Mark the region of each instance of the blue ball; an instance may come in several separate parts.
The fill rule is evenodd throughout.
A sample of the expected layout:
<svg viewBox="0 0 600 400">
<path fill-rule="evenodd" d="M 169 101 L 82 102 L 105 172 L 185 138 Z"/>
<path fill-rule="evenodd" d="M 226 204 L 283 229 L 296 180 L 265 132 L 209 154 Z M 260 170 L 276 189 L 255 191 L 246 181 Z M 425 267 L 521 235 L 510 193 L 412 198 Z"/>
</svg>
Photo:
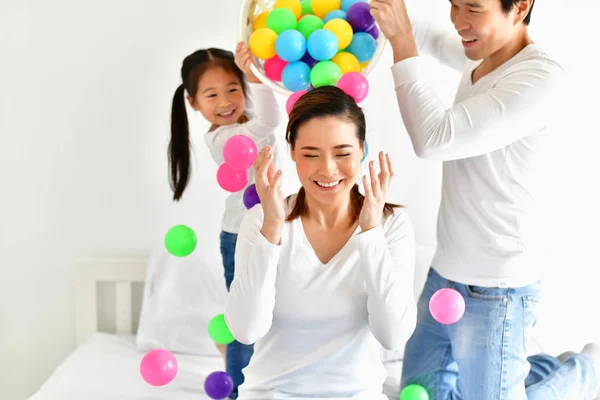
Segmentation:
<svg viewBox="0 0 600 400">
<path fill-rule="evenodd" d="M 294 62 L 300 60 L 304 55 L 306 51 L 306 40 L 300 32 L 296 30 L 287 30 L 281 33 L 280 33 L 276 41 L 276 54 L 283 60 L 289 62 Z"/>
<path fill-rule="evenodd" d="M 323 20 L 325 24 L 326 23 L 333 19 L 341 19 L 346 20 L 346 12 L 341 10 L 333 10 L 327 14 Z"/>
<path fill-rule="evenodd" d="M 359 62 L 362 63 L 369 61 L 373 58 L 377 47 L 377 43 L 375 39 L 369 34 L 365 32 L 358 32 L 354 34 L 353 39 L 351 43 L 346 50 L 347 51 L 356 56 Z"/>
<path fill-rule="evenodd" d="M 319 61 L 325 61 L 329 60 L 335 56 L 339 49 L 338 39 L 334 33 L 328 30 L 320 29 L 311 34 L 307 42 L 307 50 L 311 57 Z"/>
<path fill-rule="evenodd" d="M 282 72 L 282 82 L 287 89 L 293 92 L 300 91 L 305 89 L 309 86 L 310 82 L 310 74 L 311 68 L 304 62 L 300 61 L 292 62 L 285 66 Z"/>
<path fill-rule="evenodd" d="M 341 5 L 341 10 L 346 11 L 355 3 L 359 2 L 363 2 L 368 3 L 368 0 L 342 0 Z"/>
</svg>

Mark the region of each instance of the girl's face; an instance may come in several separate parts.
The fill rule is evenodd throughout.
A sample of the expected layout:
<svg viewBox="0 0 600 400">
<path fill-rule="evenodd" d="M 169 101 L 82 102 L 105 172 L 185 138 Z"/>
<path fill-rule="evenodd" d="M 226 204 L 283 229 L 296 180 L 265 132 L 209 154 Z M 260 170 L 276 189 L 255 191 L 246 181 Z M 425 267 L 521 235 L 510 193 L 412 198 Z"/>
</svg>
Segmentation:
<svg viewBox="0 0 600 400">
<path fill-rule="evenodd" d="M 335 116 L 329 116 L 321 118 L 314 118 L 301 125 L 297 133 L 295 146 L 291 153 L 292 158 L 295 163 L 299 179 L 307 195 L 322 203 L 333 203 L 346 200 L 360 173 L 360 163 L 364 153 L 364 149 L 357 136 L 357 128 L 353 123 Z"/>
<path fill-rule="evenodd" d="M 214 67 L 206 70 L 200 77 L 196 94 L 194 98 L 188 97 L 188 100 L 193 108 L 201 113 L 203 117 L 214 125 L 221 126 L 230 125 L 238 122 L 243 115 L 245 110 L 245 102 L 246 102 L 241 83 L 235 74 L 231 73 L 220 67 Z"/>
</svg>

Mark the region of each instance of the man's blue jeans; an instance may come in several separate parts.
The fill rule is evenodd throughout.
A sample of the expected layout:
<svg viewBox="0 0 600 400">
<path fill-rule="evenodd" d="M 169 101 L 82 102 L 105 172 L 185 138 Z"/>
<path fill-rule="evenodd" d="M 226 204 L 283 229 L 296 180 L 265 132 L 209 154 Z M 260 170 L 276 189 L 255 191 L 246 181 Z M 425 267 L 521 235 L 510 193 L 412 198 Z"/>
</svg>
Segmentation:
<svg viewBox="0 0 600 400">
<path fill-rule="evenodd" d="M 528 357 L 530 332 L 536 322 L 536 309 L 539 303 L 541 284 L 537 283 L 521 288 L 490 288 L 466 285 L 444 279 L 431 267 L 422 295 L 418 304 L 418 320 L 416 329 L 406 346 L 402 377 L 402 389 L 409 384 L 419 384 L 427 390 L 431 400 L 587 400 L 592 400 L 598 390 L 599 381 L 591 359 L 583 354 L 574 355 L 561 364 L 556 358 L 543 354 Z M 430 316 L 429 301 L 434 293 L 443 288 L 454 288 L 465 298 L 466 310 L 461 320 L 451 325 L 441 325 Z"/>
</svg>

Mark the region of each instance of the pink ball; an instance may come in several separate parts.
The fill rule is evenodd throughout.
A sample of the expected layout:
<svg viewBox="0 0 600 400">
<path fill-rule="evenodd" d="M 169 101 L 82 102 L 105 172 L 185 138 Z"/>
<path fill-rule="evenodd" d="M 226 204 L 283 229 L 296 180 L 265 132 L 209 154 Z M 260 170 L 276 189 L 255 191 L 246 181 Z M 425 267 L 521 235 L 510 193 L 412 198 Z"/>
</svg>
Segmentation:
<svg viewBox="0 0 600 400">
<path fill-rule="evenodd" d="M 227 140 L 223 148 L 223 155 L 225 163 L 229 165 L 231 168 L 236 169 L 245 170 L 252 166 L 257 156 L 258 151 L 255 142 L 250 137 L 243 135 L 235 135 Z"/>
<path fill-rule="evenodd" d="M 217 180 L 220 186 L 225 190 L 229 192 L 237 192 L 242 190 L 247 185 L 249 178 L 247 169 L 234 169 L 224 162 L 218 169 L 217 174 Z"/>
<path fill-rule="evenodd" d="M 365 76 L 358 72 L 347 72 L 338 80 L 337 86 L 341 89 L 346 93 L 354 98 L 357 103 L 359 103 L 365 99 L 369 91 L 369 85 L 367 80 Z"/>
<path fill-rule="evenodd" d="M 174 355 L 169 351 L 165 349 L 154 349 L 145 354 L 140 363 L 140 371 L 143 378 L 147 383 L 153 386 L 163 386 L 171 382 L 177 374 L 178 370 L 178 362 Z"/>
<path fill-rule="evenodd" d="M 304 94 L 308 92 L 307 90 L 302 90 L 292 93 L 289 97 L 286 102 L 286 110 L 288 114 L 289 115 L 294 105 L 300 97 Z"/>
<path fill-rule="evenodd" d="M 432 317 L 438 322 L 442 324 L 453 324 L 460 320 L 464 314 L 465 310 L 465 301 L 461 294 L 455 290 L 450 288 L 444 288 L 434 293 L 430 300 L 429 307 Z"/>
<path fill-rule="evenodd" d="M 282 80 L 282 74 L 283 70 L 288 63 L 280 58 L 277 54 L 274 57 L 265 61 L 264 66 L 265 75 L 273 81 L 278 82 Z"/>
</svg>

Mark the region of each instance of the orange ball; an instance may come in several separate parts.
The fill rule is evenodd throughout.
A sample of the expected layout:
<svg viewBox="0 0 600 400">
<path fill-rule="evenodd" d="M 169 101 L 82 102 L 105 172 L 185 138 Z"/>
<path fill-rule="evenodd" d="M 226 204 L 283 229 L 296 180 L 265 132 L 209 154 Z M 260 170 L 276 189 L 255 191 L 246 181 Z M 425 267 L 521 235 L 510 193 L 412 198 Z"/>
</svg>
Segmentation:
<svg viewBox="0 0 600 400">
<path fill-rule="evenodd" d="M 339 49 L 345 49 L 351 44 L 354 34 L 352 26 L 346 21 L 342 19 L 333 19 L 324 24 L 324 29 L 328 30 L 334 33 L 338 40 L 338 45 Z"/>
<path fill-rule="evenodd" d="M 267 19 L 270 12 L 271 11 L 264 11 L 255 18 L 254 22 L 253 27 L 255 31 L 262 28 L 266 28 L 267 26 Z"/>
<path fill-rule="evenodd" d="M 331 60 L 333 62 L 339 66 L 342 74 L 349 72 L 360 72 L 361 68 L 358 59 L 353 54 L 346 52 L 340 52 L 334 56 Z"/>
<path fill-rule="evenodd" d="M 249 47 L 251 51 L 257 58 L 265 60 L 272 58 L 276 55 L 276 49 L 275 45 L 278 35 L 272 30 L 268 28 L 261 28 L 252 33 L 249 40 Z"/>
<path fill-rule="evenodd" d="M 330 12 L 332 11 L 341 9 L 341 0 L 312 0 L 312 9 L 314 14 L 322 19 Z"/>
<path fill-rule="evenodd" d="M 302 6 L 299 0 L 277 0 L 274 5 L 273 9 L 281 8 L 285 8 L 289 9 L 295 13 L 296 19 L 300 18 L 302 14 Z"/>
</svg>

